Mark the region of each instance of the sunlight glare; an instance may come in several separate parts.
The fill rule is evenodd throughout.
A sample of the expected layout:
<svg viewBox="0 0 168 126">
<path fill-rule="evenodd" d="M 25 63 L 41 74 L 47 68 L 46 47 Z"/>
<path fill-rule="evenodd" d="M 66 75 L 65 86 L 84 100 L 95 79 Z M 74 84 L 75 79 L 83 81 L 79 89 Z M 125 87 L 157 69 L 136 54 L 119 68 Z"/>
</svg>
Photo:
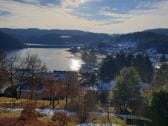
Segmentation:
<svg viewBox="0 0 168 126">
<path fill-rule="evenodd" d="M 81 66 L 81 61 L 76 59 L 72 59 L 71 61 L 71 65 L 70 66 L 71 70 L 75 71 L 79 71 L 79 70 Z"/>
</svg>

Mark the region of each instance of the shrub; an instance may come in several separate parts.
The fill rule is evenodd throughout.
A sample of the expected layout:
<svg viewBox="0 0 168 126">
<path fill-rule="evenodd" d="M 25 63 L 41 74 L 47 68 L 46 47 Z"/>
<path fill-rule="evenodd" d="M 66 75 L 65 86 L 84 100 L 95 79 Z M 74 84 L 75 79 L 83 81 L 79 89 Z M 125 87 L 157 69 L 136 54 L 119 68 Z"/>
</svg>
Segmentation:
<svg viewBox="0 0 168 126">
<path fill-rule="evenodd" d="M 18 120 L 17 124 L 14 126 L 45 126 L 44 123 L 43 123 L 37 119 L 32 119 L 34 120 Z M 13 126 L 15 125 L 10 125 Z"/>
<path fill-rule="evenodd" d="M 32 103 L 28 103 L 28 104 L 24 106 L 23 111 L 21 113 L 20 119 L 23 120 L 28 120 L 37 119 L 38 116 L 36 110 L 35 112 L 36 105 Z"/>
<path fill-rule="evenodd" d="M 17 122 L 17 119 L 15 118 L 0 118 L 0 126 L 15 126 Z"/>
<path fill-rule="evenodd" d="M 66 113 L 62 112 L 58 112 L 54 113 L 54 114 L 52 118 L 52 121 L 54 121 L 56 125 L 61 126 L 66 126 L 68 121 L 68 117 L 67 117 Z"/>
<path fill-rule="evenodd" d="M 67 110 L 68 109 L 70 111 L 74 111 L 75 112 L 79 110 L 80 104 L 79 106 L 79 101 L 73 100 L 68 104 Z"/>
</svg>

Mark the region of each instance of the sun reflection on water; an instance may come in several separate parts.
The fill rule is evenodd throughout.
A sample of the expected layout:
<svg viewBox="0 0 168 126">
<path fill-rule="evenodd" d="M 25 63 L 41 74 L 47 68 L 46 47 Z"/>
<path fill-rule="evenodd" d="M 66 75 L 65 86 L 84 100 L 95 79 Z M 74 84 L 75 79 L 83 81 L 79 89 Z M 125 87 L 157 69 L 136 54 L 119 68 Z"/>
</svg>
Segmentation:
<svg viewBox="0 0 168 126">
<path fill-rule="evenodd" d="M 81 67 L 82 61 L 78 59 L 71 59 L 71 63 L 70 68 L 72 71 L 79 71 L 79 70 Z"/>
</svg>

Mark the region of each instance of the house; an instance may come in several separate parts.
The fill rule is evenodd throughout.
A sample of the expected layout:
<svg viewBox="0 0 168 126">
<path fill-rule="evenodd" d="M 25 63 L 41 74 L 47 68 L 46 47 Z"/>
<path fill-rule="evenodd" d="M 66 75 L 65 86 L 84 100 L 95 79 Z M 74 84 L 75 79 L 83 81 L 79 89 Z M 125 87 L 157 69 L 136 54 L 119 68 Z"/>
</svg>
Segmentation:
<svg viewBox="0 0 168 126">
<path fill-rule="evenodd" d="M 38 78 L 42 78 L 51 77 L 55 79 L 55 80 L 59 80 L 63 81 L 68 74 L 72 74 L 73 76 L 77 78 L 78 77 L 78 73 L 77 72 L 69 71 L 58 71 L 54 70 L 53 72 L 49 71 L 51 72 L 42 72 L 36 73 L 36 77 Z M 23 78 L 23 77 L 27 77 L 31 76 L 31 70 L 29 69 L 17 69 L 15 74 L 17 78 L 18 77 Z"/>
<path fill-rule="evenodd" d="M 59 80 L 63 81 L 64 80 L 67 73 L 66 71 L 53 71 L 52 76 L 55 80 Z"/>
<path fill-rule="evenodd" d="M 78 78 L 76 77 L 78 77 L 78 73 L 77 72 L 65 71 L 54 71 L 52 72 L 40 72 L 37 74 L 37 78 L 38 78 L 35 84 L 34 91 L 35 89 L 34 93 L 36 94 L 34 94 L 36 99 L 42 99 L 46 98 L 46 96 L 43 92 L 43 82 L 41 81 L 42 79 L 47 77 L 51 77 L 56 80 L 63 81 L 65 80 L 67 75 L 70 74 L 74 77 Z M 18 97 L 20 94 L 21 91 L 21 98 L 25 98 L 27 99 L 31 98 L 31 94 L 32 88 L 30 82 L 29 82 L 26 80 L 24 80 L 20 85 L 19 83 L 17 90 L 16 88 L 17 94 Z"/>
<path fill-rule="evenodd" d="M 95 85 L 91 86 L 87 85 L 83 86 L 81 86 L 82 89 L 86 91 L 98 91 L 98 87 Z"/>
<path fill-rule="evenodd" d="M 38 78 L 44 78 L 51 77 L 53 72 L 39 72 L 37 75 Z"/>
<path fill-rule="evenodd" d="M 77 79 L 78 77 L 78 73 L 73 71 L 54 71 L 51 73 L 51 77 L 52 77 L 56 80 L 64 81 L 66 78 L 66 77 L 70 75 Z"/>
<path fill-rule="evenodd" d="M 21 77 L 27 77 L 31 75 L 31 70 L 29 69 L 17 69 L 15 75 L 16 77 L 21 78 L 19 77 L 23 78 Z"/>
<path fill-rule="evenodd" d="M 115 85 L 115 81 L 114 80 L 108 81 L 110 82 L 105 82 L 101 80 L 98 85 L 98 91 L 110 91 L 114 86 Z"/>
<path fill-rule="evenodd" d="M 144 95 L 146 94 L 146 90 L 147 92 L 150 88 L 152 86 L 148 83 L 142 83 L 140 88 L 140 92 L 143 96 Z"/>
<path fill-rule="evenodd" d="M 30 99 L 31 97 L 32 87 L 31 87 L 29 82 L 24 82 L 21 84 L 19 84 L 16 90 L 17 94 L 17 97 L 19 97 L 21 91 L 21 97 L 20 95 L 21 98 Z M 39 83 L 35 84 L 34 90 L 35 88 L 34 95 L 37 100 L 38 99 L 43 99 L 45 95 L 44 94 L 42 90 L 42 84 Z"/>
<path fill-rule="evenodd" d="M 80 72 L 82 74 L 89 74 L 94 72 L 94 66 L 92 65 L 87 64 L 83 64 L 81 67 Z"/>
</svg>

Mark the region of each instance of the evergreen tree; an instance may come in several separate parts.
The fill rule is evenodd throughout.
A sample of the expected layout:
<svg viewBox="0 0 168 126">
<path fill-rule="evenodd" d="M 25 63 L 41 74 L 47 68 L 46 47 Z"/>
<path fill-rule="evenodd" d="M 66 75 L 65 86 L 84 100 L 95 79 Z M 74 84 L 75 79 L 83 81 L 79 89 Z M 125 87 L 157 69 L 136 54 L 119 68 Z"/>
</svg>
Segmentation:
<svg viewBox="0 0 168 126">
<path fill-rule="evenodd" d="M 124 52 L 121 52 L 114 56 L 108 56 L 104 59 L 100 68 L 99 73 L 101 80 L 105 81 L 109 81 L 115 78 L 119 73 L 122 68 L 127 67 L 134 67 L 139 74 L 142 79 L 143 82 L 150 82 L 152 78 L 153 74 L 153 67 L 151 62 L 148 56 L 146 55 L 141 54 L 133 55 L 134 54 L 125 55 Z"/>
<path fill-rule="evenodd" d="M 158 87 L 163 86 L 163 85 L 168 86 L 168 64 L 164 63 L 166 64 L 164 64 L 159 68 L 161 69 L 157 69 L 155 73 L 153 81 L 153 85 L 154 87 Z"/>
<path fill-rule="evenodd" d="M 132 54 L 128 54 L 126 57 L 126 65 L 127 67 L 131 67 L 133 64 L 134 55 L 131 53 Z"/>
<path fill-rule="evenodd" d="M 119 53 L 115 56 L 108 56 L 103 60 L 102 65 L 100 68 L 99 74 L 101 79 L 106 82 L 107 82 L 115 78 L 123 67 L 125 67 L 127 65 L 127 61 L 126 56 L 124 53 L 125 52 L 121 52 Z"/>
<path fill-rule="evenodd" d="M 166 62 L 167 60 L 166 56 L 163 54 L 160 58 L 160 62 Z"/>
<path fill-rule="evenodd" d="M 151 104 L 149 106 L 149 113 L 148 113 L 152 120 L 153 124 L 153 126 L 167 126 L 168 122 L 168 92 L 164 91 L 165 90 L 161 90 L 158 92 L 154 92 L 152 96 Z"/>
<path fill-rule="evenodd" d="M 103 61 L 99 71 L 99 73 L 101 80 L 108 82 L 108 81 L 112 80 L 115 76 L 117 72 L 115 65 L 115 60 L 113 56 L 107 56 Z"/>
<path fill-rule="evenodd" d="M 120 111 L 119 112 L 126 114 L 129 110 L 132 110 L 134 113 L 135 108 L 140 104 L 139 102 L 141 101 L 140 86 L 141 80 L 139 75 L 137 71 L 132 67 L 128 68 L 123 68 L 121 71 L 119 76 L 115 79 L 116 83 L 115 86 L 112 91 L 112 102 L 116 109 Z"/>
<path fill-rule="evenodd" d="M 117 68 L 117 73 L 119 73 L 121 69 L 125 67 L 127 65 L 127 61 L 125 53 L 122 51 L 120 52 L 117 54 L 116 54 L 115 58 L 116 56 L 115 61 L 115 68 Z"/>
<path fill-rule="evenodd" d="M 140 76 L 143 82 L 150 82 L 152 78 L 153 72 L 153 67 L 151 62 L 148 56 L 146 55 L 139 54 L 135 55 L 133 59 L 133 63 L 132 63 L 134 68 L 136 69 Z"/>
<path fill-rule="evenodd" d="M 90 78 L 89 80 L 90 84 L 94 85 L 98 82 L 97 77 L 98 76 L 94 73 L 93 73 Z"/>
</svg>

